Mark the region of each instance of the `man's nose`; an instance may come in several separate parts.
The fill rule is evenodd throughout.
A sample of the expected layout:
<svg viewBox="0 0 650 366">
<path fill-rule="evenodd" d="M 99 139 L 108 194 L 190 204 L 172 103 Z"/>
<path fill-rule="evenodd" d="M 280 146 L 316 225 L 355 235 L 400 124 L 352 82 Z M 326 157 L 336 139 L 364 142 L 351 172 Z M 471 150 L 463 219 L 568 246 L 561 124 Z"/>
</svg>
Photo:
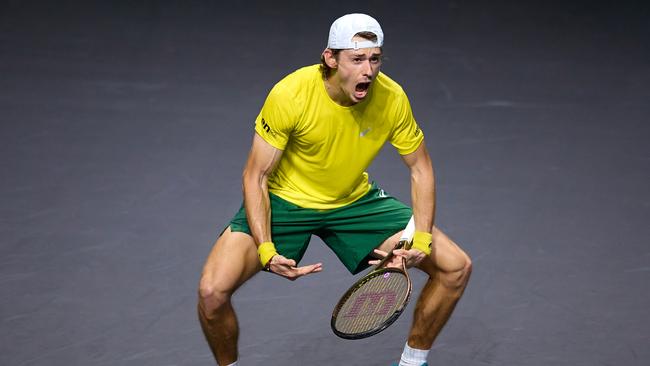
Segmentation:
<svg viewBox="0 0 650 366">
<path fill-rule="evenodd" d="M 363 74 L 370 77 L 372 76 L 372 68 L 371 61 L 369 60 L 365 60 L 363 63 Z"/>
</svg>

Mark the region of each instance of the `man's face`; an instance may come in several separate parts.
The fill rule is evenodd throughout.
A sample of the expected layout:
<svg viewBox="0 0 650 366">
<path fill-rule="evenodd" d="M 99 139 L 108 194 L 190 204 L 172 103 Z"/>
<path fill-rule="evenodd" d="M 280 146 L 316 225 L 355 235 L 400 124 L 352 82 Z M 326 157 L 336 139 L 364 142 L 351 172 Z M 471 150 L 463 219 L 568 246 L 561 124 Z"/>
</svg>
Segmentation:
<svg viewBox="0 0 650 366">
<path fill-rule="evenodd" d="M 342 50 L 338 55 L 337 66 L 337 70 L 333 77 L 332 83 L 337 87 L 339 96 L 344 105 L 351 105 L 361 102 L 368 94 L 370 86 L 377 76 L 380 70 L 382 53 L 380 48 L 365 48 L 356 50 L 352 49 Z"/>
</svg>

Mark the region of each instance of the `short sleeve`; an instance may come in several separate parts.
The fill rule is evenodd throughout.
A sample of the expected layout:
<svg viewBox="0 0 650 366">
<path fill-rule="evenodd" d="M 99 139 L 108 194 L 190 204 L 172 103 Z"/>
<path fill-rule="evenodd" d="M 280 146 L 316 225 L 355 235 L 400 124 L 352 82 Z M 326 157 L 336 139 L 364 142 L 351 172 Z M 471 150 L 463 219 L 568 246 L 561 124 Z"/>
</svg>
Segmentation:
<svg viewBox="0 0 650 366">
<path fill-rule="evenodd" d="M 269 93 L 265 102 L 255 122 L 255 131 L 267 142 L 277 149 L 284 150 L 288 142 L 290 134 L 293 130 L 297 120 L 297 116 L 295 112 L 295 107 L 292 99 L 286 91 L 280 85 L 276 85 Z"/>
<path fill-rule="evenodd" d="M 412 153 L 419 147 L 425 137 L 414 118 L 408 98 L 403 91 L 396 100 L 396 122 L 393 128 L 390 138 L 391 143 L 401 155 L 406 155 Z"/>
</svg>

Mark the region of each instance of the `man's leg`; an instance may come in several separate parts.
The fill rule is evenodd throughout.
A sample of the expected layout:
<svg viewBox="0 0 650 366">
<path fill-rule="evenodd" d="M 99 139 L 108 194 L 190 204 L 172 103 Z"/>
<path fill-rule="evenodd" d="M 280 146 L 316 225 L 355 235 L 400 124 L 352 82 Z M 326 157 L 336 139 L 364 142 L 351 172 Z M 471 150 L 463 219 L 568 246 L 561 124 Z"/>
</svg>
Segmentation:
<svg viewBox="0 0 650 366">
<path fill-rule="evenodd" d="M 467 285 L 472 269 L 471 261 L 468 255 L 455 243 L 442 232 L 434 226 L 432 233 L 432 252 L 429 258 L 420 264 L 419 268 L 428 274 L 429 278 L 421 292 L 416 304 L 413 321 L 408 340 L 408 345 L 416 349 L 427 350 L 431 348 L 435 339 L 445 325 Z"/>
<path fill-rule="evenodd" d="M 419 359 L 418 365 L 424 364 L 428 352 L 437 336 L 445 325 L 462 294 L 470 277 L 472 265 L 469 256 L 456 244 L 438 229 L 434 227 L 432 231 L 432 254 L 417 267 L 429 275 L 429 279 L 422 290 L 416 304 L 413 321 L 403 356 L 402 361 L 406 358 Z M 388 239 L 378 248 L 386 252 L 391 250 L 401 235 L 400 231 Z"/>
<path fill-rule="evenodd" d="M 219 238 L 212 249 L 205 263 L 200 281 L 199 288 L 198 314 L 202 329 L 216 360 L 219 365 L 229 365 L 237 360 L 238 354 L 237 350 L 238 328 L 237 318 L 231 303 L 231 297 L 235 290 L 243 283 L 261 270 L 254 241 L 250 235 L 239 232 L 232 232 L 229 227 Z"/>
</svg>

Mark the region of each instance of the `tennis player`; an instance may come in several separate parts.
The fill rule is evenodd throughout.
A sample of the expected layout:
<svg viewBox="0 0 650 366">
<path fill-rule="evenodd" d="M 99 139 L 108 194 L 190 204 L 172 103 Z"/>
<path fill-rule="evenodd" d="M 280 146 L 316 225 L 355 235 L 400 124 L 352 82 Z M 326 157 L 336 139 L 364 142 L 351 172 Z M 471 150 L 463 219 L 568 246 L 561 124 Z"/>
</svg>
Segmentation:
<svg viewBox="0 0 650 366">
<path fill-rule="evenodd" d="M 426 365 L 429 349 L 447 321 L 466 286 L 471 272 L 471 263 L 468 255 L 434 225 L 435 203 L 435 187 L 433 170 L 422 132 L 415 120 L 406 94 L 398 84 L 380 71 L 384 36 L 379 23 L 367 14 L 348 14 L 334 21 L 329 32 L 328 44 L 321 56 L 321 64 L 304 67 L 288 75 L 272 88 L 255 122 L 255 133 L 243 176 L 243 204 L 214 245 L 203 268 L 199 289 L 198 313 L 203 332 L 219 365 L 237 365 L 238 322 L 230 299 L 239 286 L 263 269 L 291 280 L 322 271 L 322 263 L 298 266 L 312 235 L 317 235 L 328 245 L 351 273 L 358 273 L 390 251 L 413 214 L 415 219 L 416 231 L 411 250 L 396 250 L 392 265 L 398 266 L 403 257 L 409 266 L 423 270 L 429 277 L 416 303 L 413 323 L 398 365 Z M 393 145 L 410 171 L 412 209 L 388 194 L 370 180 L 365 171 L 387 140 Z"/>
</svg>

